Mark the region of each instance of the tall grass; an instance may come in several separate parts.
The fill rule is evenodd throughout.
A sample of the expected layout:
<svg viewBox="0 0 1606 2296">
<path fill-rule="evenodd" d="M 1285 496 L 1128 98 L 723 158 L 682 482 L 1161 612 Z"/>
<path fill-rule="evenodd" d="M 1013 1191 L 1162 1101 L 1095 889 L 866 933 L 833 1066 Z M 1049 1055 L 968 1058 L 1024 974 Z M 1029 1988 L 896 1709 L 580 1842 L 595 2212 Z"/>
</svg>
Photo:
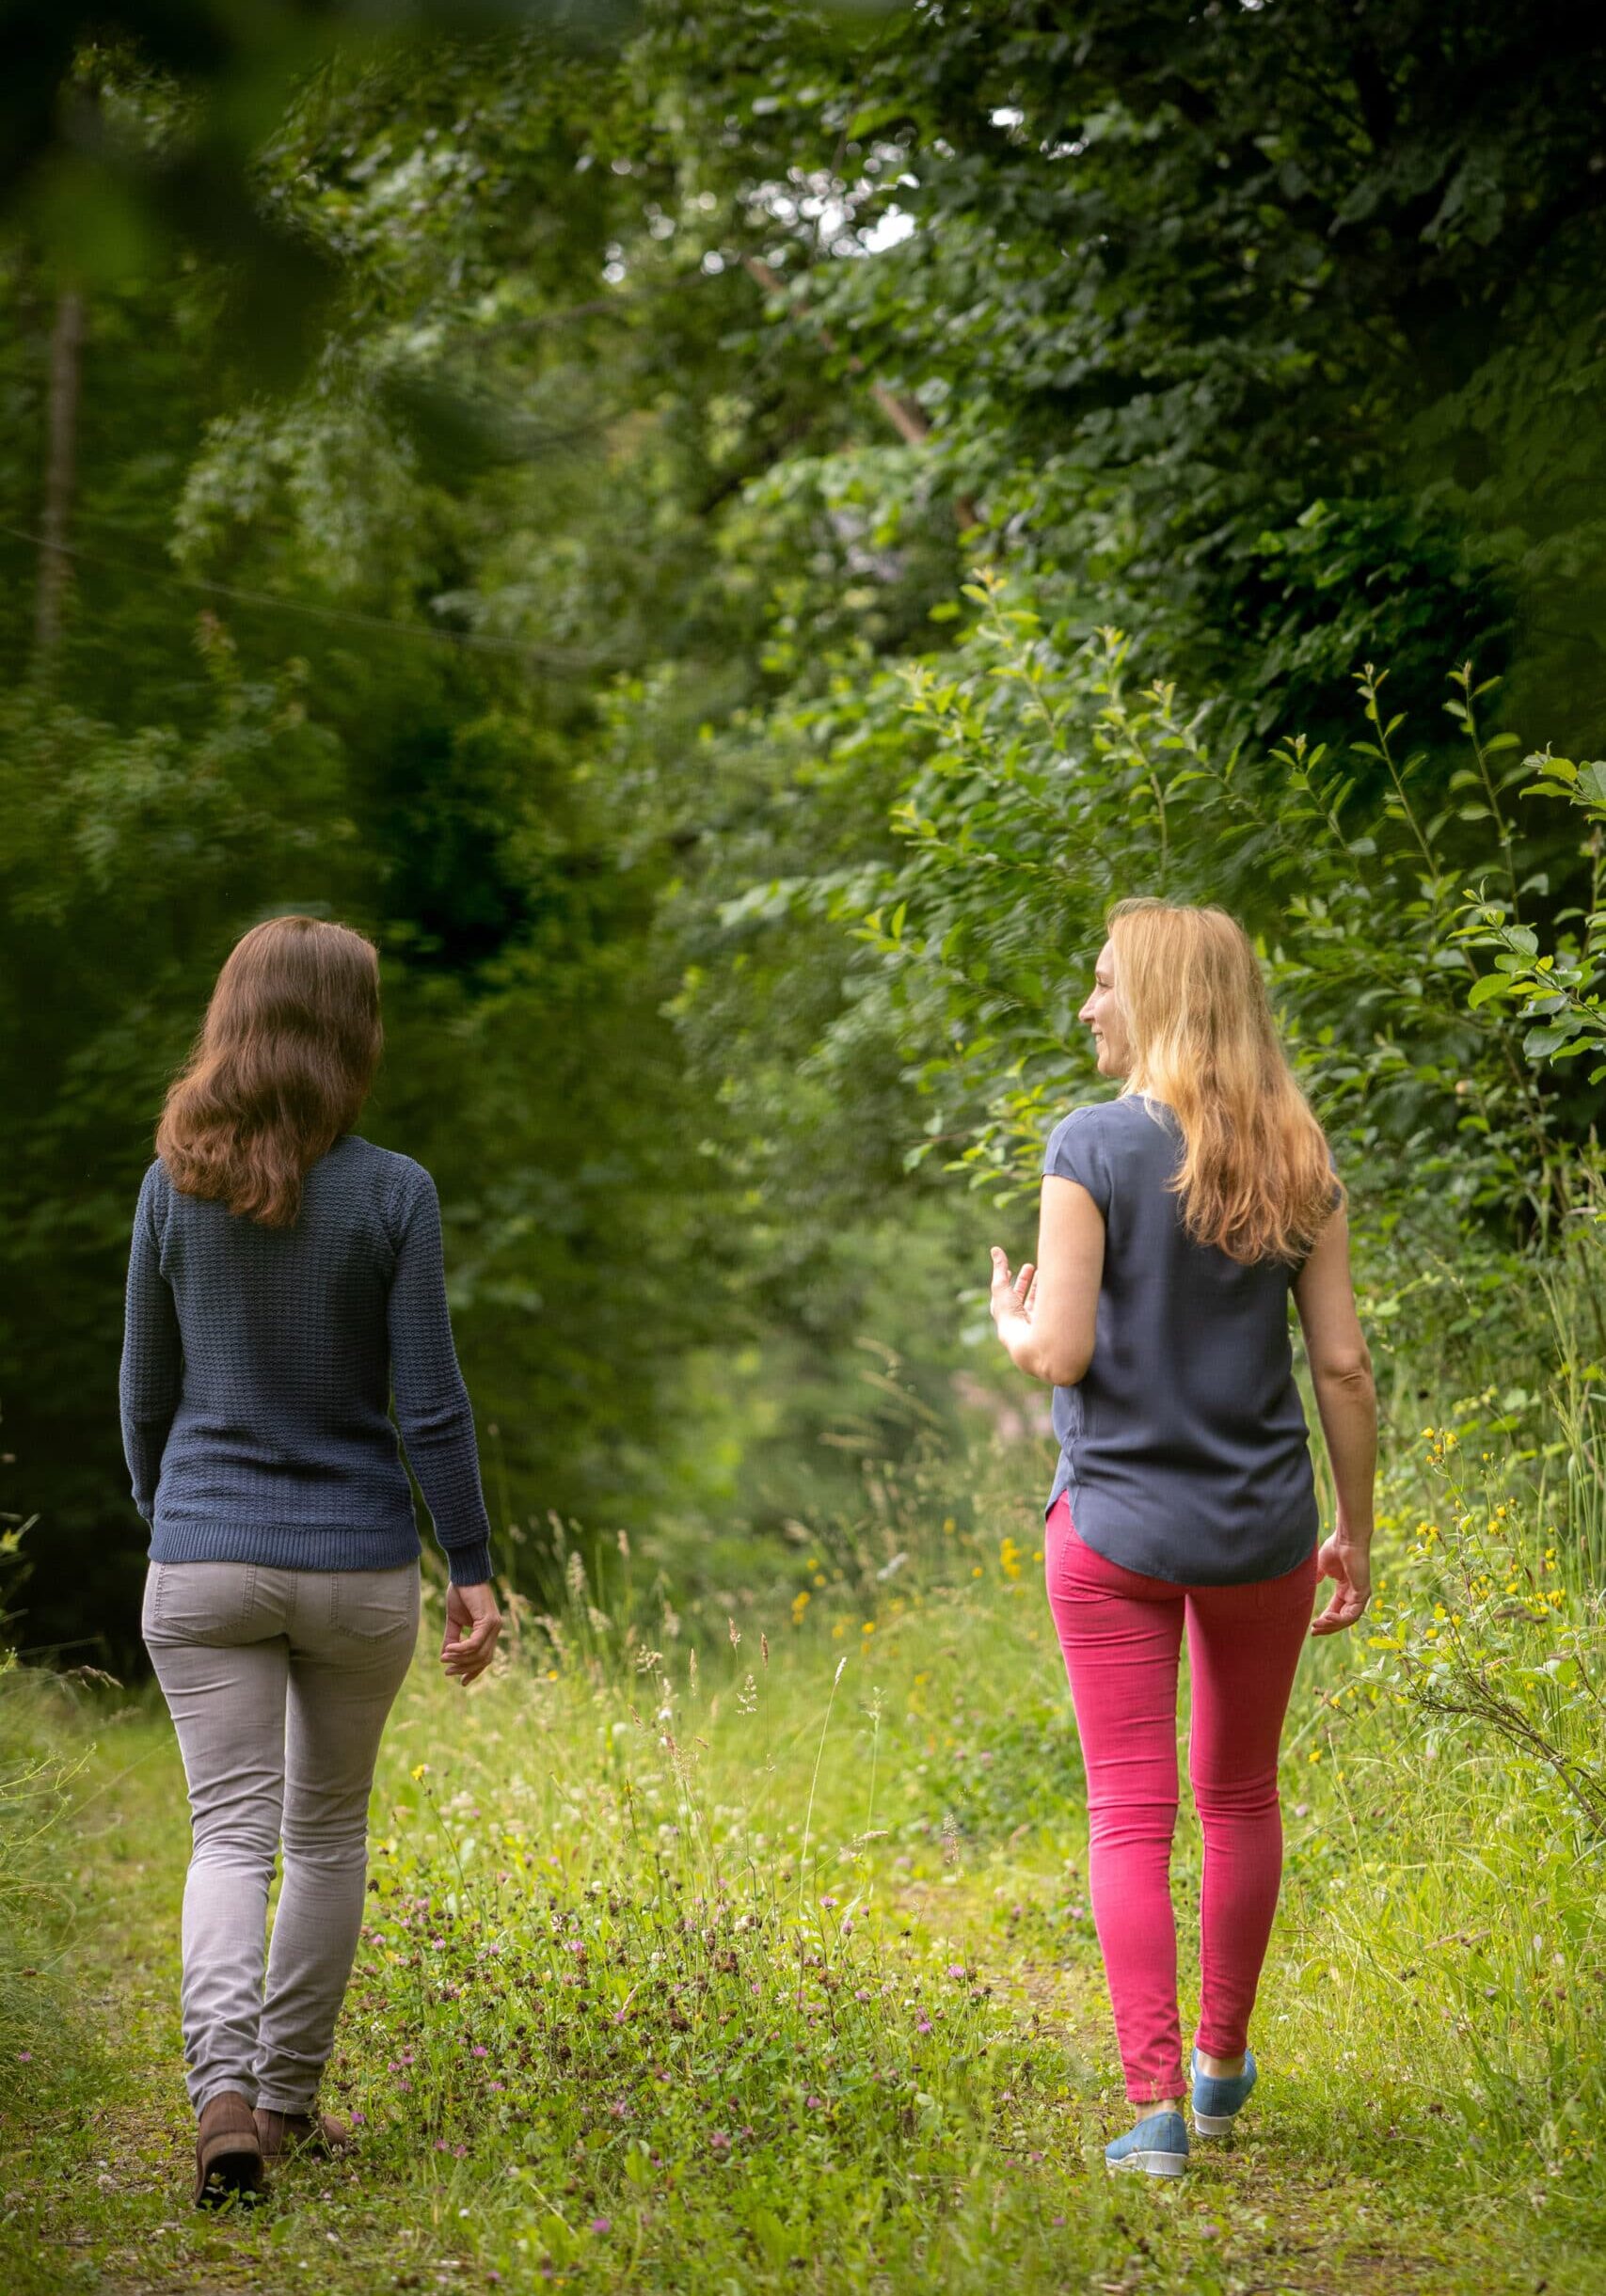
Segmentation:
<svg viewBox="0 0 1606 2296">
<path fill-rule="evenodd" d="M 1069 2258 L 1090 2272 L 1122 2247 L 1087 2187 L 1068 2215 L 1038 2162 L 1082 2157 L 1124 2117 L 1087 1900 L 1079 1759 L 1032 1535 L 1036 1461 L 1000 1455 L 963 1506 L 938 1462 L 870 1480 L 863 1516 L 767 1582 L 679 1609 L 636 1558 L 569 1559 L 564 1605 L 542 1618 L 515 1601 L 517 1635 L 494 1682 L 462 1704 L 421 1671 L 392 1729 L 365 1956 L 336 2075 L 382 2148 L 429 2149 L 465 2194 L 496 2177 L 498 2270 L 670 2288 L 716 2256 L 733 2287 L 790 2286 L 804 2269 L 960 2286 L 1063 2286 Z M 1312 1647 L 1284 1753 L 1289 1884 L 1260 2010 L 1259 2136 L 1292 2177 L 1386 2175 L 1406 2218 L 1441 2180 L 1520 2219 L 1566 2288 L 1568 2243 L 1594 2239 L 1604 2212 L 1594 2130 L 1606 2099 L 1599 1841 L 1542 1762 L 1473 1714 L 1434 1710 L 1381 1639 L 1400 1640 L 1432 1509 L 1451 1524 L 1442 1446 L 1418 1436 L 1384 1493 L 1382 1636 Z M 1158 2230 L 1178 2286 L 1212 2286 L 1186 2224 Z M 1508 1511 L 1499 1530 L 1552 1587 L 1544 1527 Z M 1185 1815 L 1177 1865 L 1185 1936 L 1198 1904 L 1198 1835 Z M 1544 1715 L 1582 1760 L 1588 1718 L 1569 1707 Z M 1572 1586 L 1575 1634 L 1598 1616 L 1593 1592 Z M 1555 1604 L 1519 1632 L 1554 1638 Z M 1208 2164 L 1191 2189 L 1222 2198 Z"/>
<path fill-rule="evenodd" d="M 0 1652 L 0 2106 L 34 2088 L 46 2059 L 57 2060 L 70 2033 L 60 1972 L 61 1951 L 70 1926 L 71 1894 L 60 1870 L 66 1839 L 63 1825 L 72 1781 L 85 1755 L 73 1726 L 73 1701 L 60 1684 L 18 1668 L 9 1652 Z"/>
<path fill-rule="evenodd" d="M 1202 2154 L 1182 2192 L 1106 2186 L 1097 2150 L 1127 2119 L 1089 1908 L 1080 1759 L 1041 1581 L 1040 1457 L 1028 1449 L 867 1472 L 861 1511 L 746 1583 L 686 1599 L 626 1536 L 583 1553 L 561 1531 L 562 1598 L 547 1611 L 509 1594 L 509 1647 L 467 1698 L 439 1679 L 426 1645 L 393 1718 L 376 1792 L 368 1918 L 326 2099 L 359 2115 L 364 2143 L 335 2252 L 322 2243 L 341 2186 L 326 2168 L 290 2170 L 261 2224 L 227 2235 L 245 2286 L 277 2289 L 305 2271 L 341 2288 L 425 2284 L 467 2271 L 507 2288 L 884 2290 L 1251 2289 L 1594 2290 L 1606 2227 L 1603 1846 L 1579 1782 L 1600 1759 L 1591 1700 L 1603 1626 L 1598 1589 L 1571 1550 L 1560 1454 L 1510 1441 L 1503 1396 L 1485 1390 L 1395 1431 L 1382 1496 L 1377 1611 L 1354 1637 L 1311 1646 L 1285 1740 L 1286 1890 L 1256 2022 L 1264 2082 L 1235 2144 Z M 112 2273 L 180 2270 L 170 2191 L 106 2203 Z M 133 1919 L 176 1931 L 179 1813 L 167 1845 Z M 1196 1930 L 1200 1844 L 1185 1808 L 1175 1868 L 1187 1969 Z M 119 1746 L 131 1795 L 167 1749 L 154 1714 Z M 187 2256 L 202 2285 L 222 2268 L 215 2231 Z M 151 2215 L 145 2262 L 125 2245 L 131 2206 Z M 170 2034 L 172 2121 L 183 2122 Z"/>
</svg>

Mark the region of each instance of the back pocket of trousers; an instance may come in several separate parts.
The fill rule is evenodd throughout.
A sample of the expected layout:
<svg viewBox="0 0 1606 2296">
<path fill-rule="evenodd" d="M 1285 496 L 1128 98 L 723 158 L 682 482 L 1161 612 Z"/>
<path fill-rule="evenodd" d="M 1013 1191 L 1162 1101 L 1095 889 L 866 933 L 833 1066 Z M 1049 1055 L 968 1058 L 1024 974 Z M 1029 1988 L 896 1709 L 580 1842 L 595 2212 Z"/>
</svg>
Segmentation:
<svg viewBox="0 0 1606 2296">
<path fill-rule="evenodd" d="M 419 1615 L 420 1572 L 416 1563 L 396 1568 L 372 1571 L 343 1571 L 332 1575 L 330 1611 L 332 1623 L 340 1631 L 362 1641 L 374 1641 L 417 1631 Z"/>
<path fill-rule="evenodd" d="M 178 1641 L 228 1641 L 245 1626 L 252 1613 L 257 1576 L 256 1564 L 234 1560 L 150 1562 L 142 1622 L 145 1633 Z"/>
</svg>

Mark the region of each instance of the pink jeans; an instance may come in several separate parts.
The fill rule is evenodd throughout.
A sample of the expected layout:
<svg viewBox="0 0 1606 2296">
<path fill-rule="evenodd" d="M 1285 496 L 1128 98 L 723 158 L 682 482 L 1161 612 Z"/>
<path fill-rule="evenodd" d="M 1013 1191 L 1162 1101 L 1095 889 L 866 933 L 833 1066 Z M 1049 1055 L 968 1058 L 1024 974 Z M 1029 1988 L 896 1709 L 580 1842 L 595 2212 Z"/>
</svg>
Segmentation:
<svg viewBox="0 0 1606 2296">
<path fill-rule="evenodd" d="M 1110 1989 L 1128 2099 L 1137 2103 L 1185 2094 L 1177 1992 L 1176 1932 L 1169 1888 L 1169 1858 L 1178 1801 L 1177 1693 L 1180 1647 L 1186 1625 L 1192 1686 L 1190 1774 L 1204 1843 L 1201 1943 L 1201 2003 L 1196 2044 L 1208 2055 L 1232 2058 L 1243 2051 L 1280 1890 L 1282 1844 L 1277 1777 L 1280 1733 L 1313 1606 L 1315 1557 L 1277 1579 L 1229 1586 L 1189 1587 L 1136 1574 L 1095 1554 L 1077 1536 L 1064 1494 L 1048 1514 L 1045 1547 L 1047 1589 L 1068 1671 L 1087 1773 L 1089 1819 L 1089 1895 Z"/>
</svg>

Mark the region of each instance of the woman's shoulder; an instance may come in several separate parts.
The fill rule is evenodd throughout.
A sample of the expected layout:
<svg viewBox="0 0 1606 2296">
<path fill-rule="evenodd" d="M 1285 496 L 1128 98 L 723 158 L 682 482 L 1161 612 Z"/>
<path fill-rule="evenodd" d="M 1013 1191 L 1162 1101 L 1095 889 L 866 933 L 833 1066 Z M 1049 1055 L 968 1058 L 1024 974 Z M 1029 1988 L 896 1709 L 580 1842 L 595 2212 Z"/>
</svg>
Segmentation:
<svg viewBox="0 0 1606 2296">
<path fill-rule="evenodd" d="M 1048 1137 L 1048 1149 L 1051 1153 L 1058 1145 L 1074 1140 L 1078 1145 L 1108 1142 L 1120 1137 L 1131 1127 L 1135 1116 L 1153 1123 L 1148 1106 L 1137 1096 L 1122 1095 L 1105 1100 L 1084 1102 L 1067 1112 L 1056 1123 Z"/>
<path fill-rule="evenodd" d="M 145 1217 L 159 1226 L 165 1217 L 175 1194 L 170 1178 L 160 1156 L 155 1156 L 149 1164 L 142 1177 L 136 1203 L 136 1217 Z"/>
<path fill-rule="evenodd" d="M 348 1182 L 356 1185 L 366 1196 L 376 1197 L 388 1219 L 405 1222 L 417 1204 L 436 1200 L 435 1183 L 426 1167 L 403 1152 L 384 1148 L 355 1133 L 344 1135 L 327 1160 Z"/>
</svg>

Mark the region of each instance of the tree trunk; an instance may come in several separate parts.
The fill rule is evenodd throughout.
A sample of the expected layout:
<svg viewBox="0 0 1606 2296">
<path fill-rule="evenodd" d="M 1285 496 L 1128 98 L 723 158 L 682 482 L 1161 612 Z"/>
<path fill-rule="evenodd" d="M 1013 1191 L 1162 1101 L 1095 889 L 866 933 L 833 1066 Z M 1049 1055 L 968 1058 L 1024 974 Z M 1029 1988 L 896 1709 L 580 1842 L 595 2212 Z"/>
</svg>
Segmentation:
<svg viewBox="0 0 1606 2296">
<path fill-rule="evenodd" d="M 86 311 L 80 292 L 65 287 L 58 295 L 51 336 L 48 393 L 48 443 L 37 593 L 36 650 L 39 666 L 47 668 L 59 648 L 71 574 L 69 525 L 75 473 L 77 418 Z"/>
</svg>

